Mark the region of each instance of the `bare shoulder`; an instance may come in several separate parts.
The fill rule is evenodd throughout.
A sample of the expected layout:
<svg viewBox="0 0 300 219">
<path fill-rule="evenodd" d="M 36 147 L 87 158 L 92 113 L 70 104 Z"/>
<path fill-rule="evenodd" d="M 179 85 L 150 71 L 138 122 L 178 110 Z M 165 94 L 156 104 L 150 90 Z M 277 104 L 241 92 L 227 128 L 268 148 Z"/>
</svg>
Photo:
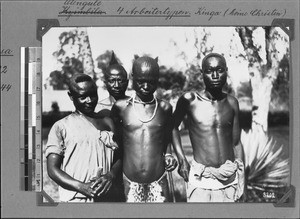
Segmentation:
<svg viewBox="0 0 300 219">
<path fill-rule="evenodd" d="M 239 104 L 237 98 L 234 97 L 234 96 L 227 94 L 227 99 L 231 106 L 238 109 L 239 108 Z"/>
<path fill-rule="evenodd" d="M 122 99 L 115 102 L 114 107 L 118 108 L 118 109 L 122 110 L 126 108 L 130 100 L 130 97 L 124 99 Z"/>
<path fill-rule="evenodd" d="M 166 101 L 161 99 L 158 99 L 159 105 L 164 111 L 171 111 L 172 113 L 172 105 Z"/>
<path fill-rule="evenodd" d="M 196 98 L 197 97 L 195 92 L 194 91 L 190 91 L 188 92 L 187 92 L 181 95 L 178 100 L 176 106 L 176 113 L 179 112 L 186 112 L 186 111 L 189 107 L 191 104 Z"/>
<path fill-rule="evenodd" d="M 189 101 L 187 102 L 193 102 L 191 101 L 195 100 L 196 96 L 196 93 L 192 91 L 191 91 L 184 93 L 180 98 L 180 99 L 185 100 Z"/>
<path fill-rule="evenodd" d="M 105 117 L 103 118 L 103 122 L 109 129 L 109 131 L 112 131 L 113 129 L 113 120 L 109 117 Z"/>
</svg>

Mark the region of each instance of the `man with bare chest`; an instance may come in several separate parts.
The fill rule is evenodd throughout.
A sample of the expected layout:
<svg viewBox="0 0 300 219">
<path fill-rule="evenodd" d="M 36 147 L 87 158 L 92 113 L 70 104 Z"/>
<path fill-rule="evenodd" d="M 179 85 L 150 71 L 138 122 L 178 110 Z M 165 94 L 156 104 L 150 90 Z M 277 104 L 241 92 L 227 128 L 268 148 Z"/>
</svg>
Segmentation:
<svg viewBox="0 0 300 219">
<path fill-rule="evenodd" d="M 170 171 L 175 168 L 174 164 L 169 164 L 165 162 L 165 154 L 167 147 L 171 140 L 172 126 L 172 106 L 168 103 L 155 97 L 154 94 L 157 88 L 159 75 L 159 67 L 157 63 L 157 59 L 153 59 L 147 56 L 138 58 L 134 61 L 132 70 L 133 86 L 136 94 L 131 97 L 117 101 L 112 108 L 111 115 L 118 129 L 117 136 L 120 142 L 120 148 L 123 149 L 123 177 L 126 200 L 128 202 L 165 202 L 169 201 L 169 191 L 166 174 L 166 170 Z"/>
<path fill-rule="evenodd" d="M 204 82 L 206 87 L 204 91 L 198 92 L 188 92 L 179 98 L 174 114 L 173 145 L 178 158 L 179 166 L 178 170 L 180 175 L 187 181 L 187 202 L 233 202 L 238 200 L 243 193 L 244 185 L 244 176 L 243 153 L 240 141 L 239 112 L 239 108 L 238 101 L 232 96 L 221 91 L 227 80 L 227 68 L 226 61 L 223 56 L 215 53 L 211 53 L 205 57 L 202 62 L 202 73 Z M 188 163 L 183 152 L 178 127 L 186 114 L 187 115 L 188 127 L 191 142 L 193 150 L 193 160 L 191 165 Z"/>
</svg>

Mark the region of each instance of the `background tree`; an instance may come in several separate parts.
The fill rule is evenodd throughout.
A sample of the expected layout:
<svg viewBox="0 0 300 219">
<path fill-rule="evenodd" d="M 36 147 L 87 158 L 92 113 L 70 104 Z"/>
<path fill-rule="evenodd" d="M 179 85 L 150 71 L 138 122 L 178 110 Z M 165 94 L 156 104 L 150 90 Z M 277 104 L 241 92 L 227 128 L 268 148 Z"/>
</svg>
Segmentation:
<svg viewBox="0 0 300 219">
<path fill-rule="evenodd" d="M 186 78 L 183 73 L 184 72 L 179 71 L 175 71 L 175 70 L 171 68 L 167 68 L 166 66 L 160 66 L 159 79 L 158 90 L 158 94 L 163 98 L 169 101 L 174 98 L 179 96 L 182 92 L 185 82 Z"/>
<path fill-rule="evenodd" d="M 193 31 L 193 36 L 189 37 L 190 36 L 185 36 L 184 45 L 179 45 L 176 41 L 172 40 L 171 41 L 173 45 L 177 51 L 177 58 L 184 62 L 185 68 L 183 72 L 183 76 L 185 77 L 184 84 L 181 91 L 175 91 L 175 94 L 172 95 L 173 98 L 175 98 L 187 91 L 196 90 L 201 90 L 204 86 L 204 82 L 200 79 L 201 75 L 200 70 L 201 66 L 200 65 L 200 61 L 202 58 L 213 50 L 213 46 L 208 46 L 207 41 L 210 36 L 210 31 L 205 28 L 195 28 Z M 192 59 L 189 58 L 189 54 L 181 48 L 185 48 L 186 47 L 192 47 L 194 52 Z M 177 73 L 182 74 L 180 71 Z M 166 73 L 173 72 L 170 71 Z"/>
<path fill-rule="evenodd" d="M 69 79 L 75 73 L 82 73 L 86 74 L 95 79 L 94 65 L 88 36 L 86 28 L 77 28 L 70 31 L 61 33 L 59 37 L 59 49 L 52 54 L 62 66 L 60 73 L 57 71 L 52 72 L 50 76 L 50 85 L 56 85 L 52 88 L 57 89 L 65 89 Z M 62 83 L 66 85 L 62 85 Z"/>
<path fill-rule="evenodd" d="M 55 90 L 60 90 L 67 89 L 66 81 L 65 79 L 65 75 L 62 74 L 62 71 L 60 71 L 54 70 L 56 71 L 52 71 L 49 76 L 49 85 Z"/>
<path fill-rule="evenodd" d="M 288 187 L 290 173 L 289 160 L 286 158 L 283 145 L 278 145 L 274 139 L 268 135 L 268 116 L 271 103 L 275 103 L 274 99 L 278 100 L 285 98 L 283 102 L 287 103 L 289 99 L 288 96 L 288 58 L 289 54 L 288 37 L 284 34 L 279 32 L 280 29 L 272 27 L 265 27 L 261 28 L 253 27 L 236 27 L 238 33 L 245 52 L 245 58 L 248 62 L 248 66 L 250 79 L 252 102 L 252 121 L 251 128 L 248 133 L 242 131 L 241 139 L 245 153 L 245 171 L 247 190 L 247 200 L 250 202 L 273 202 L 284 195 Z M 264 41 L 256 41 L 257 31 L 260 31 L 263 36 Z M 275 194 L 267 197 L 266 194 Z M 283 45 L 282 49 L 278 45 Z"/>
<path fill-rule="evenodd" d="M 274 111 L 275 109 L 278 111 L 283 111 L 287 113 L 288 113 L 289 105 L 289 58 L 289 54 L 285 54 L 281 60 L 279 64 L 278 75 L 276 79 L 273 84 L 273 87 L 271 96 L 271 100 L 270 111 Z"/>
<path fill-rule="evenodd" d="M 236 30 L 238 33 L 245 52 L 245 57 L 248 61 L 248 66 L 252 91 L 252 130 L 261 129 L 266 133 L 268 129 L 268 116 L 272 89 L 278 77 L 279 71 L 279 65 L 284 56 L 288 56 L 289 51 L 286 45 L 286 51 L 280 51 L 276 45 L 280 41 L 288 44 L 288 37 L 278 32 L 278 28 L 268 27 L 260 28 L 256 27 L 237 27 Z M 258 30 L 264 32 L 264 42 L 258 41 L 255 38 L 255 32 Z M 265 53 L 265 57 L 261 56 Z"/>
</svg>

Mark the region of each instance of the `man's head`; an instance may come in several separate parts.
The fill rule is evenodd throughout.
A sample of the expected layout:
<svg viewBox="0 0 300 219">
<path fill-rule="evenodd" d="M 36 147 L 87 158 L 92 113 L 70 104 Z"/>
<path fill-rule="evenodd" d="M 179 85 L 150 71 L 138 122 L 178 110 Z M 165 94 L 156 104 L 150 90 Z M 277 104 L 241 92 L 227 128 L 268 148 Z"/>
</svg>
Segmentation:
<svg viewBox="0 0 300 219">
<path fill-rule="evenodd" d="M 150 98 L 152 98 L 154 92 L 156 91 L 158 83 L 159 75 L 159 67 L 157 61 L 158 61 L 157 57 L 156 59 L 146 56 L 144 56 L 136 59 L 133 64 L 132 72 L 133 82 L 133 87 L 136 92 L 137 96 L 142 100 L 146 101 Z"/>
<path fill-rule="evenodd" d="M 105 70 L 104 72 L 105 82 L 107 90 L 111 96 L 113 96 L 116 100 L 121 99 L 125 97 L 125 93 L 128 85 L 128 78 L 126 70 L 119 64 L 115 57 L 114 53 L 112 53 L 112 56 L 109 65 Z"/>
<path fill-rule="evenodd" d="M 98 100 L 97 87 L 95 83 L 92 79 L 92 78 L 85 74 L 79 73 L 77 73 L 72 76 L 69 83 L 69 90 L 68 94 L 74 105 L 77 110 L 86 115 L 92 115 L 97 104 Z"/>
<path fill-rule="evenodd" d="M 221 90 L 226 83 L 227 77 L 227 72 L 228 68 L 227 67 L 225 58 L 221 55 L 216 53 L 211 53 L 209 54 L 203 58 L 202 63 L 202 69 L 201 71 L 203 75 L 203 80 L 205 84 L 207 90 Z"/>
</svg>

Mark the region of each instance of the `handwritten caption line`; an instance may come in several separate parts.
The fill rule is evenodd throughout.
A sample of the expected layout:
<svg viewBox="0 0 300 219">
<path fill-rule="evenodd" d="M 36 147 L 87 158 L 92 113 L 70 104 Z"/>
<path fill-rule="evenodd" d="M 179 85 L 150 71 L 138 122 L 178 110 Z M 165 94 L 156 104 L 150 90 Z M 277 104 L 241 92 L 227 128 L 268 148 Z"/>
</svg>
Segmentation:
<svg viewBox="0 0 300 219">
<path fill-rule="evenodd" d="M 161 15 L 98 15 L 88 14 L 78 15 L 74 14 L 74 15 L 72 14 L 71 16 L 74 17 L 158 17 L 169 18 L 169 16 Z M 174 17 L 190 17 L 190 15 L 177 15 L 175 16 L 171 16 Z M 64 15 L 60 14 L 62 15 L 58 15 L 58 17 L 68 17 L 71 15 L 68 14 Z"/>
<path fill-rule="evenodd" d="M 254 8 L 250 9 L 234 8 L 226 8 L 222 10 L 207 8 L 203 6 L 199 6 L 192 9 L 194 10 L 187 10 L 169 7 L 143 7 L 135 6 L 131 7 L 122 6 L 116 7 L 115 11 L 107 12 L 101 0 L 65 0 L 61 10 L 58 15 L 58 17 L 66 17 L 66 21 L 71 17 L 116 17 L 127 18 L 125 17 L 135 18 L 133 17 L 140 18 L 144 17 L 147 18 L 165 18 L 166 20 L 170 20 L 173 18 L 188 18 L 194 16 L 203 17 L 210 21 L 214 18 L 219 17 L 264 17 L 281 18 L 285 17 L 287 13 L 286 9 L 271 8 L 272 6 L 268 9 L 262 9 Z"/>
<path fill-rule="evenodd" d="M 188 11 L 182 10 L 173 10 L 169 7 L 161 9 L 157 7 L 148 8 L 144 7 L 140 8 L 138 7 L 134 7 L 130 9 L 126 9 L 123 7 L 119 7 L 113 14 L 109 14 L 104 10 L 100 7 L 86 7 L 86 5 L 81 7 L 71 7 L 70 5 L 66 5 L 66 3 L 65 3 L 58 15 L 60 17 L 67 17 L 68 20 L 71 16 L 74 17 L 162 17 L 166 19 L 170 19 L 176 17 L 190 17 L 191 15 L 192 14 Z"/>
</svg>

